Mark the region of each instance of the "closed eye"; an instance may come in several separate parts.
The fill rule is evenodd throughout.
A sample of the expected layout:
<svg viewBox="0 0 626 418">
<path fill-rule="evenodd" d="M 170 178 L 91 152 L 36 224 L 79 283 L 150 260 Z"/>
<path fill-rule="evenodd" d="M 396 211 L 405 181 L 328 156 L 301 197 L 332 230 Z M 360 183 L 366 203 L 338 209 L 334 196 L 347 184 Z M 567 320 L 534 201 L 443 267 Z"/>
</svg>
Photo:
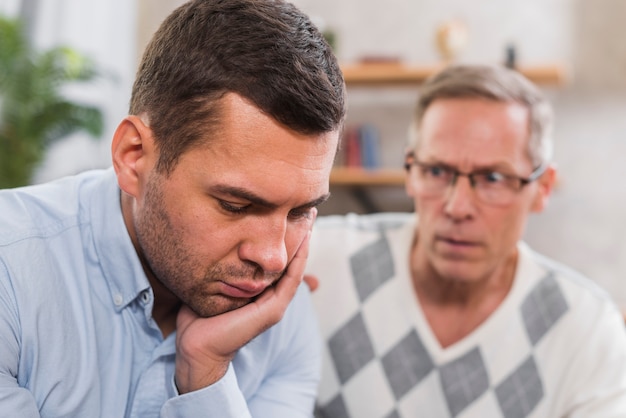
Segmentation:
<svg viewBox="0 0 626 418">
<path fill-rule="evenodd" d="M 239 204 L 226 201 L 222 200 L 219 200 L 219 204 L 224 210 L 228 212 L 236 215 L 240 215 L 247 214 L 254 205 L 248 204 Z M 297 208 L 290 211 L 288 215 L 290 219 L 295 220 L 299 220 L 301 219 L 306 220 L 310 219 L 316 207 L 304 207 L 302 208 Z"/>
<path fill-rule="evenodd" d="M 242 204 L 234 203 L 222 200 L 218 200 L 220 206 L 226 211 L 230 213 L 237 214 L 245 214 L 250 206 L 249 204 Z"/>
<path fill-rule="evenodd" d="M 313 207 L 307 207 L 305 208 L 300 208 L 292 209 L 289 213 L 288 217 L 295 220 L 302 219 L 310 219 L 312 215 L 315 208 Z"/>
</svg>

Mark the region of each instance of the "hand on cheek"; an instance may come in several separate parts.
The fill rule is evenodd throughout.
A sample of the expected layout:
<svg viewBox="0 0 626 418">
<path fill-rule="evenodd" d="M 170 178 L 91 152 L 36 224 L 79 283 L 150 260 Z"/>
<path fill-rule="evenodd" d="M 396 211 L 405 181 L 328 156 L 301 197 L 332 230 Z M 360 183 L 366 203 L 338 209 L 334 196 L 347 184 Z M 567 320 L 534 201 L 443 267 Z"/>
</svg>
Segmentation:
<svg viewBox="0 0 626 418">
<path fill-rule="evenodd" d="M 309 240 L 311 232 L 309 230 L 283 276 L 275 285 L 268 288 L 254 301 L 240 308 L 209 318 L 201 318 L 185 305 L 181 308 L 177 316 L 176 359 L 176 384 L 180 394 L 204 388 L 214 383 L 224 376 L 232 359 L 238 350 L 258 335 L 280 321 L 303 279 L 303 274 L 308 254 Z"/>
</svg>

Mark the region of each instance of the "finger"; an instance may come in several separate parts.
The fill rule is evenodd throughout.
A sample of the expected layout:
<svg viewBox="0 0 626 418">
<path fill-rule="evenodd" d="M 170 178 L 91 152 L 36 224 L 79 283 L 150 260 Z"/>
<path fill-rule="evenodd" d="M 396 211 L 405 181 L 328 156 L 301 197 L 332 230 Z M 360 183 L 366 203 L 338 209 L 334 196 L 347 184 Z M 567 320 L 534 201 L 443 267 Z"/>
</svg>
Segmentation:
<svg viewBox="0 0 626 418">
<path fill-rule="evenodd" d="M 319 280 L 316 276 L 310 275 L 305 274 L 303 278 L 304 281 L 308 286 L 311 292 L 314 292 L 319 286 Z"/>
<path fill-rule="evenodd" d="M 312 228 L 315 221 L 319 213 L 317 208 L 312 208 L 311 213 L 311 228 Z"/>
<path fill-rule="evenodd" d="M 278 282 L 276 286 L 276 291 L 278 295 L 287 298 L 287 303 L 292 299 L 300 283 L 302 282 L 303 278 L 309 251 L 309 243 L 311 234 L 311 230 L 309 230 L 303 240 L 295 254 L 284 275 Z"/>
</svg>

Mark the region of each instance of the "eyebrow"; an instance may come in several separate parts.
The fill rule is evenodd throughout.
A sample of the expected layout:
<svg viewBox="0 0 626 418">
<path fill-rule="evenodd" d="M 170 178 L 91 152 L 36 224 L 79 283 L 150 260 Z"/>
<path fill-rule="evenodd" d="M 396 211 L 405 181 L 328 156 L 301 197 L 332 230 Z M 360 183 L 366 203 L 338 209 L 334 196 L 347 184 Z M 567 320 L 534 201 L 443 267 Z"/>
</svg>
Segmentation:
<svg viewBox="0 0 626 418">
<path fill-rule="evenodd" d="M 246 200 L 256 205 L 270 209 L 275 209 L 280 206 L 259 196 L 244 188 L 224 185 L 217 185 L 211 188 L 220 193 L 229 195 L 238 198 Z M 299 209 L 316 207 L 329 199 L 331 193 L 327 193 L 313 200 L 299 206 L 293 209 Z"/>
</svg>

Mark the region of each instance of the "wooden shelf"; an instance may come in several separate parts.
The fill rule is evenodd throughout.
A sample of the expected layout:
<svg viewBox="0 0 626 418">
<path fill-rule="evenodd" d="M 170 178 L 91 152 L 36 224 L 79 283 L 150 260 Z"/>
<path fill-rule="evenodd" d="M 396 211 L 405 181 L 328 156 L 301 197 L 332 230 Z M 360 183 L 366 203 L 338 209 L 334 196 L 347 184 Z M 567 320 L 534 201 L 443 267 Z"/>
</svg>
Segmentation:
<svg viewBox="0 0 626 418">
<path fill-rule="evenodd" d="M 422 83 L 429 77 L 444 68 L 444 65 L 420 66 L 409 65 L 393 62 L 384 62 L 380 63 L 346 64 L 341 66 L 345 81 L 347 85 L 373 86 L 414 85 Z M 567 80 L 567 72 L 562 65 L 549 65 L 521 67 L 518 70 L 530 80 L 538 84 L 547 85 L 563 85 Z"/>
<path fill-rule="evenodd" d="M 330 180 L 330 184 L 335 186 L 339 185 L 346 186 L 403 186 L 405 181 L 405 172 L 400 169 L 380 169 L 370 170 L 358 168 L 336 167 L 331 171 Z"/>
</svg>

